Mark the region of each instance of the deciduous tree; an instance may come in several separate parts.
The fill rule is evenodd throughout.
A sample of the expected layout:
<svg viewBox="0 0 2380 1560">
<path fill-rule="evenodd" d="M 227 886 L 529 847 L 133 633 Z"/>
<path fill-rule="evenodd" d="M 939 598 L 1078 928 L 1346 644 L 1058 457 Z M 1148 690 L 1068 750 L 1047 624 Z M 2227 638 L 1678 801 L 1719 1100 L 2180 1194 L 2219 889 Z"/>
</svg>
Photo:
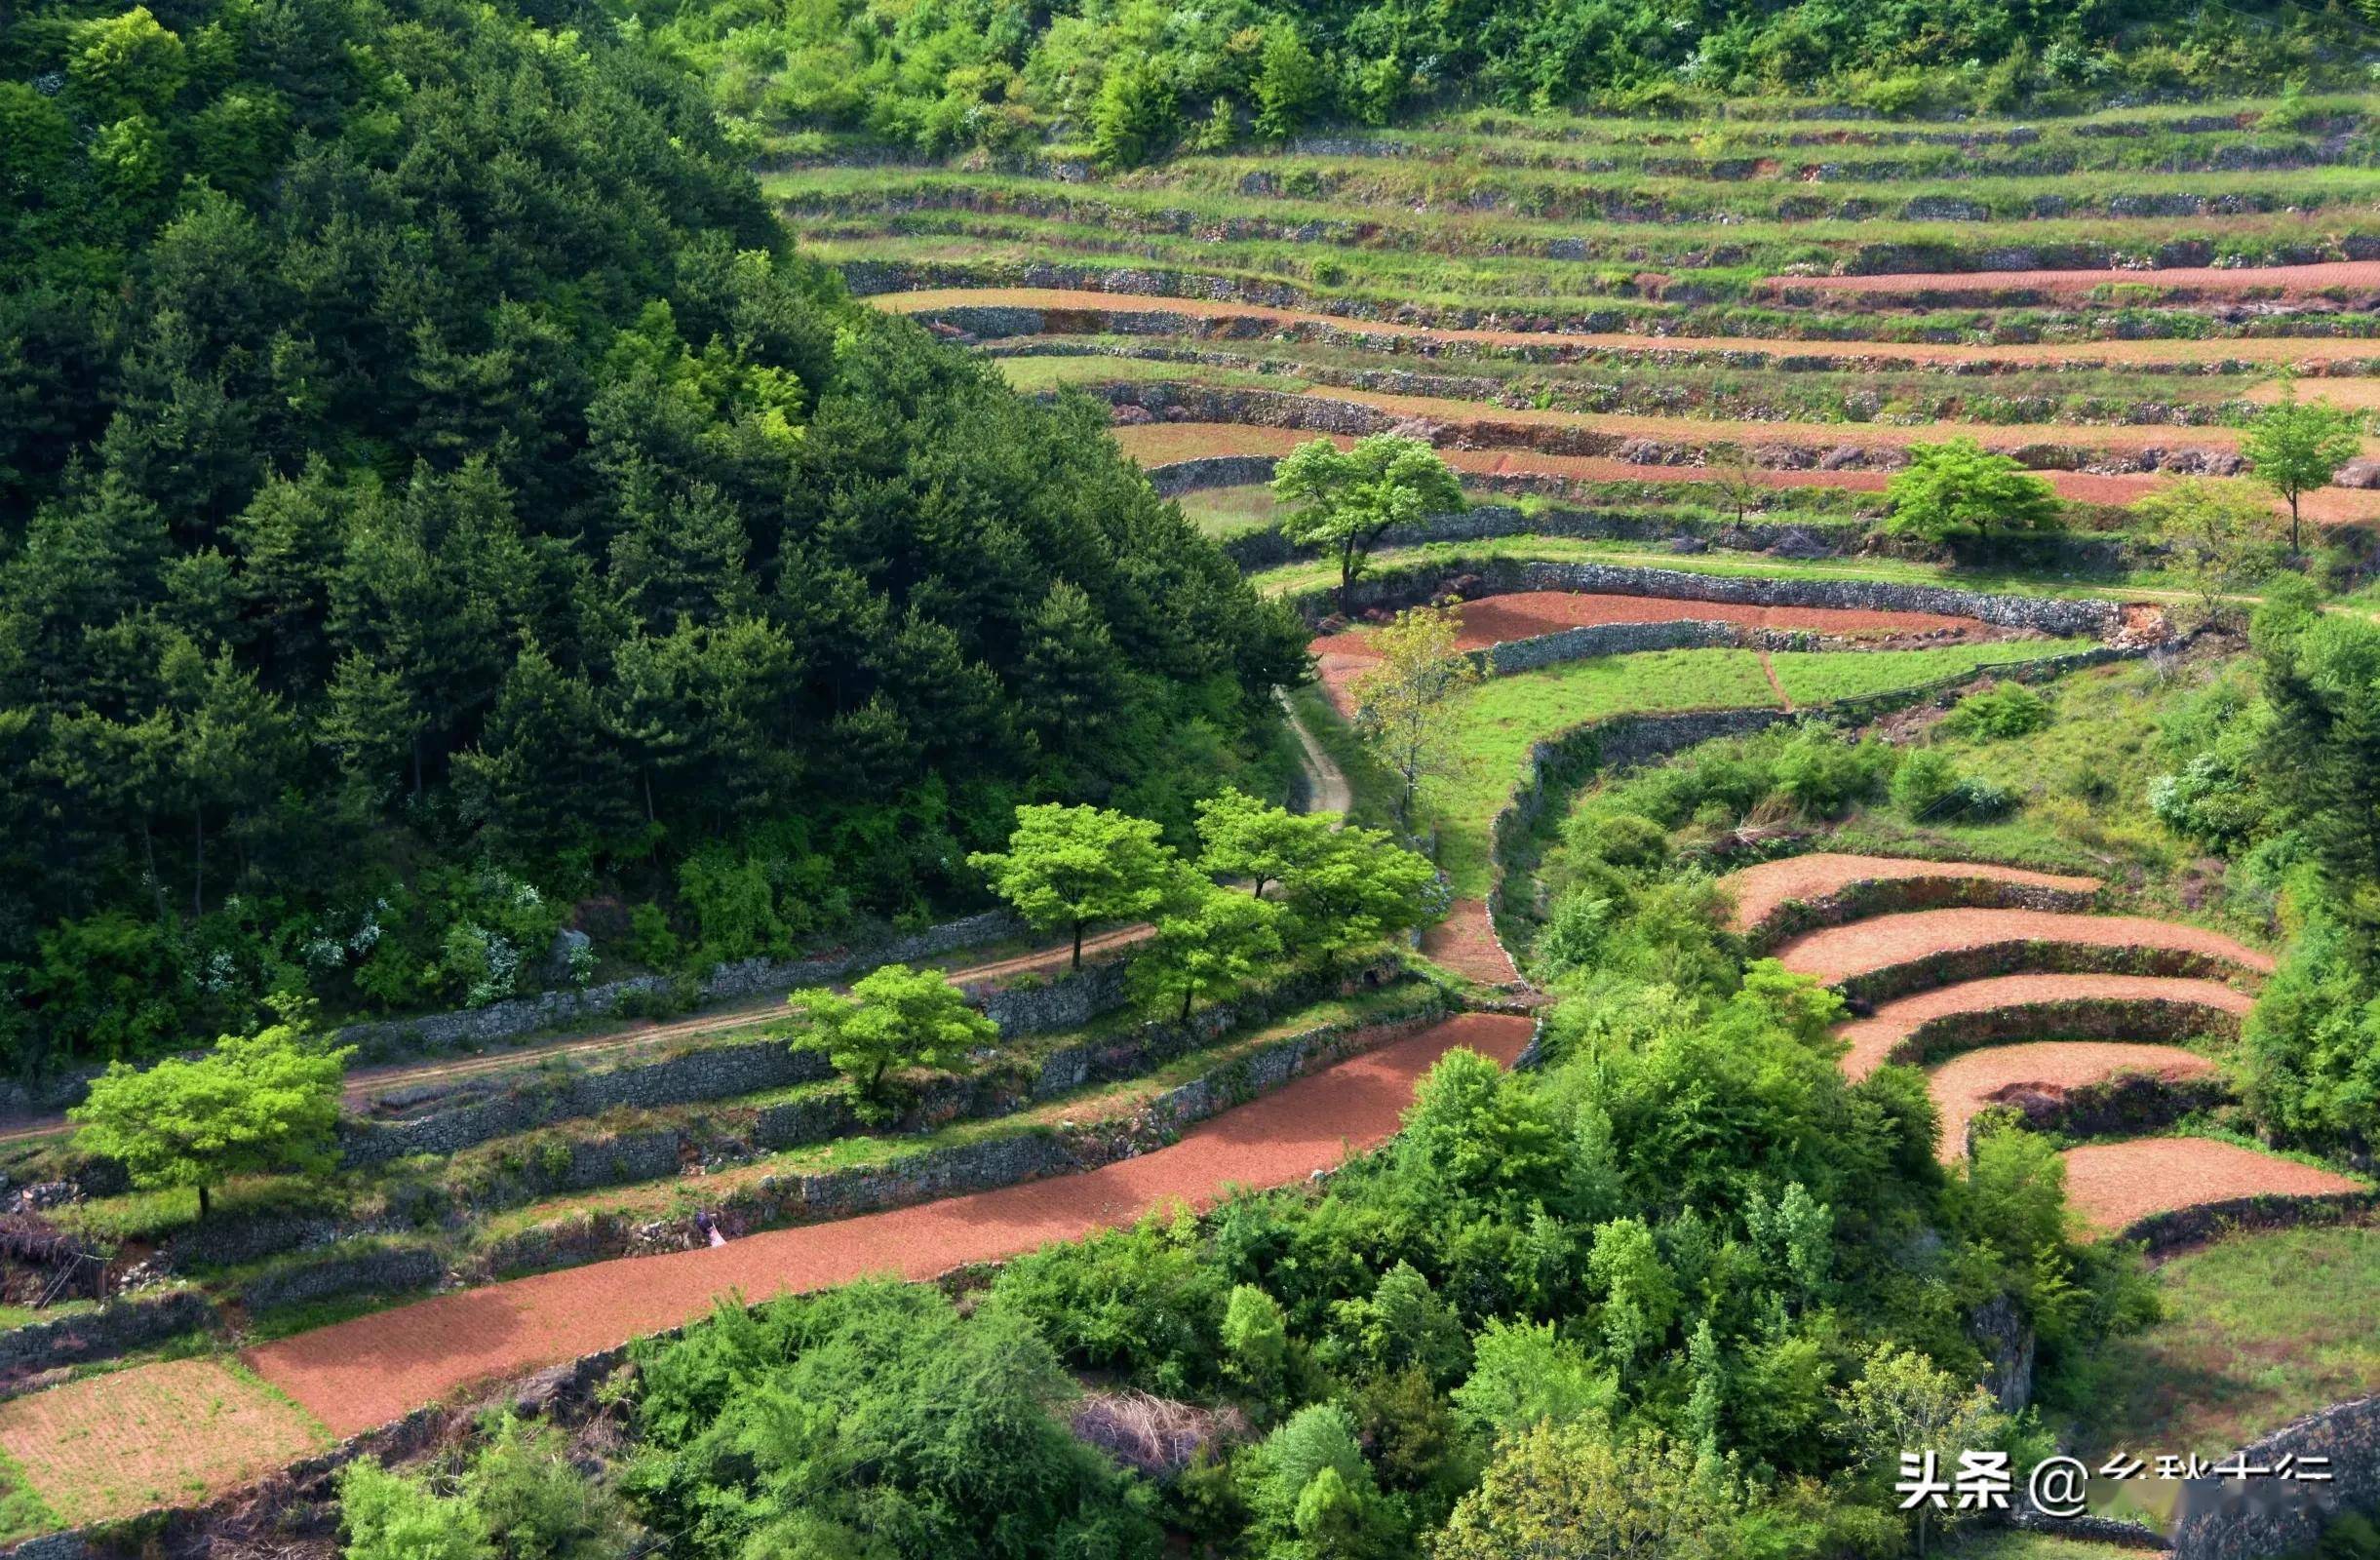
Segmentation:
<svg viewBox="0 0 2380 1560">
<path fill-rule="evenodd" d="M 1197 803 L 1197 829 L 1202 847 L 1198 862 L 1199 871 L 1215 878 L 1251 880 L 1253 897 L 1264 898 L 1267 887 L 1277 882 L 1318 851 L 1340 820 L 1336 814 L 1299 814 L 1267 803 L 1235 788 L 1228 787 Z"/>
<path fill-rule="evenodd" d="M 2281 563 L 2282 545 L 2279 521 L 2267 503 L 2237 484 L 2190 478 L 2149 495 L 2133 507 L 2169 550 L 2167 569 L 2182 576 L 2199 601 L 2205 621 L 2219 626 L 2240 617 L 2234 597 L 2270 573 Z"/>
<path fill-rule="evenodd" d="M 78 1125 L 78 1150 L 124 1162 L 136 1186 L 153 1189 L 193 1188 L 202 1217 L 211 1209 L 211 1190 L 234 1175 L 283 1172 L 323 1173 L 336 1163 L 335 1124 L 344 1067 L 354 1048 L 325 1049 L 313 1040 L 296 1009 L 289 1008 L 281 1022 L 250 1035 L 222 1035 L 212 1052 L 197 1059 L 168 1058 L 143 1071 L 117 1062 L 91 1083 L 88 1098 L 68 1114 Z"/>
<path fill-rule="evenodd" d="M 895 963 L 882 966 L 852 985 L 848 996 L 826 988 L 803 989 L 789 995 L 789 1007 L 825 1041 L 832 1065 L 870 1097 L 876 1096 L 888 1070 L 913 1067 L 949 1068 L 963 1060 L 970 1049 L 994 1040 L 999 1032 L 992 1019 L 967 1004 L 962 994 L 939 973 Z"/>
<path fill-rule="evenodd" d="M 1914 445 L 1909 448 L 1910 464 L 1892 478 L 1886 492 L 1893 508 L 1886 528 L 1892 533 L 1913 535 L 1936 544 L 1969 534 L 1987 539 L 1995 526 L 2006 533 L 2054 528 L 2060 520 L 2060 503 L 2049 483 L 2022 469 L 2012 457 L 1986 452 L 1973 439 L 1960 438 L 1936 445 Z"/>
<path fill-rule="evenodd" d="M 2304 491 L 2328 484 L 2340 465 L 2353 458 L 2360 447 L 2361 426 L 2355 414 L 2322 398 L 2310 403 L 2299 401 L 2293 374 L 2281 377 L 2280 400 L 2260 413 L 2243 438 L 2241 448 L 2251 464 L 2253 478 L 2284 500 L 2289 508 L 2289 550 L 2301 552 L 2300 504 Z"/>
<path fill-rule="evenodd" d="M 1455 475 L 1427 444 L 1419 439 L 1384 433 L 1365 437 L 1344 452 L 1329 439 L 1318 439 L 1298 447 L 1277 466 L 1271 491 L 1278 502 L 1291 507 L 1281 520 L 1282 533 L 1299 545 L 1316 547 L 1335 557 L 1340 566 L 1340 609 L 1350 610 L 1352 586 L 1372 546 L 1390 526 L 1415 523 L 1431 514 L 1462 510 L 1464 503 Z"/>
<path fill-rule="evenodd" d="M 1163 901 L 1170 879 L 1172 853 L 1161 843 L 1158 824 L 1112 810 L 1050 803 L 1020 806 L 1006 851 L 970 854 L 969 864 L 986 875 L 995 890 L 1035 928 L 1069 927 L 1072 940 L 1072 967 L 1079 969 L 1084 931 L 1094 921 L 1149 916 Z"/>
<path fill-rule="evenodd" d="M 1402 783 L 1397 808 L 1398 820 L 1411 828 L 1414 804 L 1424 781 L 1457 774 L 1465 759 L 1459 745 L 1454 698 L 1480 680 L 1478 665 L 1457 649 L 1458 620 L 1450 608 L 1417 607 L 1399 614 L 1393 623 L 1372 631 L 1369 639 L 1380 659 L 1360 673 L 1350 684 L 1357 732 Z"/>
<path fill-rule="evenodd" d="M 1282 953 L 1279 907 L 1270 902 L 1214 887 L 1199 880 L 1181 906 L 1158 916 L 1153 936 L 1133 957 L 1132 974 L 1135 983 L 1153 997 L 1181 996 L 1178 1018 L 1187 1019 L 1196 998 L 1231 992 L 1260 976 Z"/>
</svg>

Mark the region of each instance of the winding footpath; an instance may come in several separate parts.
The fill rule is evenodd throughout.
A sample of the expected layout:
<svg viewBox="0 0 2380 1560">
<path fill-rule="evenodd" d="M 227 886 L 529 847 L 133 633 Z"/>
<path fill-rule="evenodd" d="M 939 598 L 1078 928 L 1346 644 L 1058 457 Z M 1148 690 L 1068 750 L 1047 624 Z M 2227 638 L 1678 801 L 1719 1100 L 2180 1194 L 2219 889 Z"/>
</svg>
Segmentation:
<svg viewBox="0 0 2380 1560">
<path fill-rule="evenodd" d="M 53 1508 L 76 1522 L 118 1516 L 254 1479 L 310 1448 L 318 1424 L 342 1437 L 393 1421 L 413 1409 L 700 1318 L 729 1292 L 753 1302 L 880 1274 L 917 1280 L 1092 1234 L 1175 1204 L 1209 1207 L 1234 1189 L 1279 1187 L 1329 1169 L 1394 1134 L 1417 1083 L 1447 1050 L 1466 1046 L 1508 1066 L 1525 1050 L 1534 1025 L 1525 1015 L 1472 1013 L 1456 1016 L 1313 1073 L 1189 1129 L 1172 1146 L 1097 1169 L 839 1221 L 753 1234 L 719 1248 L 605 1262 L 439 1296 L 261 1346 L 242 1356 L 263 1390 L 206 1361 L 135 1366 L 0 1405 L 0 1446 Z"/>
<path fill-rule="evenodd" d="M 2146 917 L 2036 908 L 2046 902 L 2083 903 L 2099 889 L 2096 880 L 1989 866 L 1826 853 L 1752 867 L 1727 879 L 1736 901 L 1736 928 L 1752 938 L 1806 917 L 1828 923 L 1784 939 L 1774 954 L 1784 966 L 1839 988 L 1881 988 L 1892 994 L 1838 1027 L 1847 1073 L 1857 1080 L 1888 1062 L 1932 1063 L 1927 1086 L 1940 1112 L 1937 1151 L 1948 1162 L 1965 1156 L 1968 1125 L 1984 1108 L 2026 1099 L 2057 1108 L 2076 1094 L 2129 1076 L 2165 1082 L 2203 1079 L 2219 1070 L 2214 1059 L 2165 1039 L 2234 1036 L 2252 1000 L 2241 986 L 2272 971 L 2271 957 L 2209 929 Z M 2085 1144 L 2063 1151 L 2069 1205 L 2094 1230 L 2119 1234 L 2155 1216 L 2264 1197 L 2322 1197 L 2364 1190 L 2358 1180 L 2251 1148 L 2199 1137 L 2156 1136 Z M 1927 896 L 1956 896 L 1955 908 L 1894 909 Z"/>
</svg>

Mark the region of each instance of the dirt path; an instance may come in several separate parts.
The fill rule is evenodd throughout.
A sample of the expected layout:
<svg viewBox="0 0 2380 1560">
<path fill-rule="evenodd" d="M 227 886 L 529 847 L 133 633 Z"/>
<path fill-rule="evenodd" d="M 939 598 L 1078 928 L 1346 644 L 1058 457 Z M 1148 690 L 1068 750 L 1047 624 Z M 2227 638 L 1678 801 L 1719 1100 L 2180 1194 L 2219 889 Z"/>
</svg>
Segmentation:
<svg viewBox="0 0 2380 1560">
<path fill-rule="evenodd" d="M 1505 985 L 1519 980 L 1521 976 L 1496 935 L 1486 901 L 1478 899 L 1457 899 L 1451 904 L 1447 917 L 1424 932 L 1420 950 L 1425 956 L 1463 977 L 1491 986 Z"/>
<path fill-rule="evenodd" d="M 1417 1081 L 1447 1049 L 1467 1044 L 1508 1065 L 1526 1045 L 1532 1027 L 1527 1017 L 1469 1013 L 1307 1077 L 1190 1129 L 1173 1146 L 1096 1170 L 834 1223 L 752 1235 L 722 1248 L 606 1262 L 444 1296 L 263 1346 L 246 1355 L 253 1368 L 339 1434 L 354 1433 L 476 1383 L 516 1376 L 703 1315 L 718 1295 L 734 1288 L 753 1301 L 883 1272 L 917 1280 L 1114 1227 L 1175 1200 L 1210 1204 L 1230 1186 L 1267 1187 L 1297 1181 L 1394 1133 Z"/>
<path fill-rule="evenodd" d="M 2216 1071 L 2217 1064 L 2209 1058 L 2176 1046 L 2114 1041 L 2048 1041 L 1991 1046 L 1960 1054 L 1933 1071 L 1927 1085 L 1941 1113 L 1936 1152 L 1944 1162 L 1954 1163 L 1965 1156 L 1968 1123 L 1981 1111 L 2019 1092 L 2058 1094 L 2130 1072 L 2171 1079 L 2198 1076 Z"/>
<path fill-rule="evenodd" d="M 2092 894 L 2101 886 L 2098 878 L 2063 876 L 1986 863 L 1942 862 L 1831 852 L 1814 852 L 1753 865 L 1726 876 L 1720 883 L 1735 896 L 1734 929 L 1744 933 L 1764 923 L 1787 903 L 1820 901 L 1861 882 L 1939 878 L 1949 880 L 1987 881 L 2079 896 Z"/>
<path fill-rule="evenodd" d="M 1322 746 L 1302 719 L 1284 690 L 1275 689 L 1275 693 L 1287 718 L 1289 726 L 1299 745 L 1302 764 L 1307 779 L 1307 811 L 1346 814 L 1352 806 L 1351 788 L 1343 770 Z"/>
<path fill-rule="evenodd" d="M 2140 916 L 2096 916 L 2038 911 L 1960 908 L 1901 913 L 1811 932 L 1783 944 L 1775 955 L 1786 967 L 1832 984 L 1937 954 L 2003 943 L 2057 943 L 2113 948 L 2139 948 L 2199 955 L 2261 974 L 2272 971 L 2272 958 L 2215 931 Z"/>
<path fill-rule="evenodd" d="M 1758 663 L 1781 710 L 1790 714 L 1794 707 L 1775 671 L 1768 649 L 1757 650 Z"/>
<path fill-rule="evenodd" d="M 1855 1080 L 1891 1059 L 1892 1053 L 1928 1022 L 1952 1016 L 2059 1003 L 2100 1001 L 2185 1006 L 2242 1018 L 2254 1005 L 2248 994 L 2212 980 L 2115 974 L 2019 973 L 1950 984 L 1879 1004 L 1872 1015 L 1841 1026 L 1836 1033 L 1852 1046 L 1842 1065 Z"/>
<path fill-rule="evenodd" d="M 889 312 L 917 315 L 967 306 L 1030 307 L 1059 317 L 1046 323 L 1051 333 L 1105 333 L 1112 316 L 1164 311 L 1211 323 L 1213 335 L 1234 321 L 1266 328 L 1318 328 L 1379 337 L 1386 342 L 1452 343 L 1641 353 L 1657 358 L 1700 354 L 1761 355 L 1814 367 L 1886 369 L 1899 364 L 1956 366 L 1980 364 L 2067 368 L 2100 365 L 2238 362 L 2307 366 L 2380 358 L 2380 341 L 2271 337 L 2094 341 L 2043 344 L 1986 345 L 1755 337 L 1697 337 L 1620 332 L 1579 332 L 1423 327 L 1200 298 L 1121 294 L 1080 290 L 1022 289 L 944 289 L 874 295 L 867 301 Z M 2085 273 L 2103 280 L 2134 280 L 2144 273 Z M 1812 279 L 1826 286 L 1861 282 L 1863 278 Z M 1776 279 L 1775 285 L 1803 286 L 1802 279 Z"/>
<path fill-rule="evenodd" d="M 351 1114 L 371 1115 L 375 1097 L 392 1090 L 531 1068 L 556 1057 L 593 1058 L 700 1035 L 710 1035 L 773 1022 L 786 1014 L 782 993 L 775 996 L 712 1009 L 694 1017 L 611 1028 L 600 1034 L 558 1039 L 449 1061 L 364 1068 L 347 1074 L 341 1102 Z M 1071 944 L 999 958 L 956 965 L 944 971 L 949 980 L 961 985 L 1063 968 L 1072 960 Z M 1086 937 L 1082 948 L 1086 957 L 1123 949 L 1150 936 L 1151 927 L 1134 924 Z M 68 1124 L 62 1113 L 35 1118 L 17 1118 L 0 1129 L 0 1144 L 62 1131 Z"/>
</svg>

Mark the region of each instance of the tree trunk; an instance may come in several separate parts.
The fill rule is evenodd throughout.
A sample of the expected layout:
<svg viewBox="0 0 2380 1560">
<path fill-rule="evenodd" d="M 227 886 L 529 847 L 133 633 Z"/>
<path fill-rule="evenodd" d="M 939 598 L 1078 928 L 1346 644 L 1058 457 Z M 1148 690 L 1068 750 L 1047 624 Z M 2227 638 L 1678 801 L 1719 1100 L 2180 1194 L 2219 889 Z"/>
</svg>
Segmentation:
<svg viewBox="0 0 2380 1560">
<path fill-rule="evenodd" d="M 1073 930 L 1072 969 L 1077 971 L 1081 968 L 1082 955 L 1082 947 L 1086 922 L 1082 920 L 1075 920 Z"/>
<path fill-rule="evenodd" d="M 208 1217 L 211 1210 L 211 1198 L 209 1186 L 201 1182 L 197 1188 L 199 1216 L 202 1220 Z"/>
<path fill-rule="evenodd" d="M 1340 594 L 1340 607 L 1343 615 L 1352 616 L 1351 595 L 1352 585 L 1355 575 L 1355 548 L 1351 539 L 1343 547 Z"/>
<path fill-rule="evenodd" d="M 1194 995 L 1194 988 L 1186 986 L 1184 999 L 1179 1017 L 1179 1022 L 1186 1022 L 1190 1016 Z"/>
<path fill-rule="evenodd" d="M 152 830 L 148 816 L 144 813 L 139 827 L 146 874 L 150 884 L 158 919 L 162 923 L 167 917 L 167 905 L 162 882 L 156 864 Z"/>
<path fill-rule="evenodd" d="M 1261 876 L 1256 878 L 1253 893 L 1255 898 L 1262 900 L 1264 896 L 1264 890 L 1269 879 Z"/>
<path fill-rule="evenodd" d="M 2291 515 L 2290 551 L 2293 556 L 2302 556 L 2300 533 L 2300 493 L 2293 488 L 2288 495 Z"/>
</svg>

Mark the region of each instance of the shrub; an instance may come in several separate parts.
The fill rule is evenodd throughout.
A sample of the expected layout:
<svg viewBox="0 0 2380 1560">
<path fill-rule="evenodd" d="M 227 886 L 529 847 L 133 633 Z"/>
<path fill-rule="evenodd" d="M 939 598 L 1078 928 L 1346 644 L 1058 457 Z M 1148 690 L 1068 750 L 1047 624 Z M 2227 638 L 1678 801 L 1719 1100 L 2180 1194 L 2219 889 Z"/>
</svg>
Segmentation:
<svg viewBox="0 0 2380 1560">
<path fill-rule="evenodd" d="M 2048 724 L 2053 715 L 2048 701 L 2021 682 L 2004 682 L 1965 698 L 1941 722 L 1945 731 L 1990 739 L 2003 739 L 2028 734 Z"/>
</svg>

